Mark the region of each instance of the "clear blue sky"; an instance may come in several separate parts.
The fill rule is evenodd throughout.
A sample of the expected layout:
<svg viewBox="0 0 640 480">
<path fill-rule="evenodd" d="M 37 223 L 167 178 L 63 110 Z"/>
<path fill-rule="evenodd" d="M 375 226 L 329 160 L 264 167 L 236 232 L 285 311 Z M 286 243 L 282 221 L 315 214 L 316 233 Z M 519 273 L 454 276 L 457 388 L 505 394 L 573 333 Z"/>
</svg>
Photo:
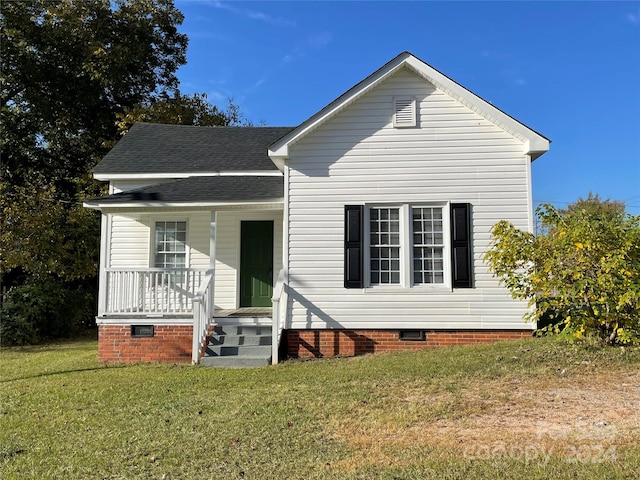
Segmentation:
<svg viewBox="0 0 640 480">
<path fill-rule="evenodd" d="M 296 126 L 402 51 L 408 51 L 509 114 L 552 140 L 551 150 L 532 164 L 534 203 L 549 201 L 561 207 L 592 191 L 603 197 L 626 201 L 630 212 L 640 215 L 640 2 L 457 2 L 236 2 L 197 0 L 176 0 L 176 5 L 186 16 L 181 30 L 189 36 L 188 63 L 178 71 L 183 93 L 205 92 L 210 101 L 223 107 L 231 97 L 250 121 L 271 126 Z"/>
</svg>

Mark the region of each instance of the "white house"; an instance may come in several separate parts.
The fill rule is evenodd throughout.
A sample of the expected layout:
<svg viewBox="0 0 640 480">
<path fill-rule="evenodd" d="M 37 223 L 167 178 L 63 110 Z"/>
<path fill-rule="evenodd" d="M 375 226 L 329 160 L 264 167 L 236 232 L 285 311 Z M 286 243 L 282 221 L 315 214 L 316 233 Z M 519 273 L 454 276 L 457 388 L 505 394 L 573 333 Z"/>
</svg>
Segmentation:
<svg viewBox="0 0 640 480">
<path fill-rule="evenodd" d="M 297 127 L 201 127 L 136 124 L 93 171 L 96 179 L 110 182 L 110 195 L 85 203 L 102 212 L 99 325 L 99 355 L 103 361 L 191 361 L 214 365 L 261 364 L 287 353 L 291 356 L 355 355 L 360 353 L 488 341 L 530 335 L 533 325 L 522 322 L 527 304 L 512 299 L 483 261 L 492 225 L 503 218 L 524 229 L 532 229 L 531 162 L 549 149 L 549 140 L 474 94 L 408 52 L 402 53 Z"/>
</svg>

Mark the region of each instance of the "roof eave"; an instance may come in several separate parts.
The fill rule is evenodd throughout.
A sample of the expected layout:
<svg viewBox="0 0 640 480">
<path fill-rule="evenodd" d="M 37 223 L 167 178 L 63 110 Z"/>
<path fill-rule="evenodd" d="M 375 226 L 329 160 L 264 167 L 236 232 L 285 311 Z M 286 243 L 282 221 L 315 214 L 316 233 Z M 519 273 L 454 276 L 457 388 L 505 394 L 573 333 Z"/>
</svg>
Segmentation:
<svg viewBox="0 0 640 480">
<path fill-rule="evenodd" d="M 549 140 L 491 104 L 421 60 L 408 52 L 404 52 L 392 60 L 339 97 L 319 112 L 311 117 L 291 132 L 273 144 L 269 149 L 269 155 L 279 169 L 289 157 L 289 147 L 313 130 L 370 90 L 402 68 L 409 68 L 439 89 L 450 95 L 477 113 L 498 126 L 510 134 L 524 142 L 525 154 L 530 154 L 535 159 L 549 149 Z"/>
<path fill-rule="evenodd" d="M 210 171 L 188 172 L 124 172 L 102 173 L 93 173 L 94 179 L 101 181 L 124 180 L 157 179 L 179 179 L 193 177 L 235 176 L 282 176 L 281 172 L 277 170 L 240 170 L 236 171 Z"/>
<path fill-rule="evenodd" d="M 550 146 L 550 141 L 544 137 L 537 135 L 525 141 L 524 146 L 524 153 L 530 156 L 532 162 L 533 161 L 548 151 Z"/>
<path fill-rule="evenodd" d="M 289 158 L 289 146 L 299 140 L 313 130 L 370 90 L 390 76 L 394 74 L 398 69 L 402 68 L 406 59 L 412 55 L 407 52 L 404 52 L 364 79 L 328 105 L 305 121 L 292 131 L 276 142 L 270 147 L 268 152 L 269 156 L 278 167 L 278 163 Z"/>
<path fill-rule="evenodd" d="M 166 208 L 205 208 L 228 207 L 273 206 L 275 207 L 284 205 L 284 198 L 273 198 L 262 200 L 244 200 L 222 201 L 215 202 L 211 201 L 183 202 L 175 201 L 171 202 L 155 201 L 138 201 L 134 202 L 130 201 L 120 202 L 98 202 L 91 201 L 83 202 L 83 207 L 95 210 L 124 209 Z"/>
</svg>

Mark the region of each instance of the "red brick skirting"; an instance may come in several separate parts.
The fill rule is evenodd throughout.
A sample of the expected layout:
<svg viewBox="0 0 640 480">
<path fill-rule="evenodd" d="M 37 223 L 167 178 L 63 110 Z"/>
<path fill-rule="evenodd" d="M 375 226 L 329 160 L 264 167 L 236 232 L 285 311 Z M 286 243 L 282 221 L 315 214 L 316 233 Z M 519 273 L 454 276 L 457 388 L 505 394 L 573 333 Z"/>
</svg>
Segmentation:
<svg viewBox="0 0 640 480">
<path fill-rule="evenodd" d="M 497 330 L 485 331 L 473 330 L 425 331 L 425 340 L 400 340 L 398 330 L 287 330 L 286 335 L 288 356 L 296 358 L 343 356 L 354 356 L 369 353 L 374 353 L 404 350 L 418 350 L 426 348 L 441 347 L 456 345 L 487 343 L 504 340 L 515 340 L 529 337 L 533 334 L 531 330 Z"/>
<path fill-rule="evenodd" d="M 131 325 L 101 325 L 98 329 L 98 356 L 100 361 L 107 362 L 164 362 L 171 363 L 191 361 L 192 339 L 193 325 L 154 325 L 154 337 L 132 337 Z"/>
</svg>

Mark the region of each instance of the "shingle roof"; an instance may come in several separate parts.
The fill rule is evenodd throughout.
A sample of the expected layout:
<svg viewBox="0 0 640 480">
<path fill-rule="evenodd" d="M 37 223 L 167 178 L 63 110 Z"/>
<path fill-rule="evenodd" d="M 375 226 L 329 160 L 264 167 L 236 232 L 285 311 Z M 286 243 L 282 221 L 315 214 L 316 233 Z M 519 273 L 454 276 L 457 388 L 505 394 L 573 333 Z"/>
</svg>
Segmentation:
<svg viewBox="0 0 640 480">
<path fill-rule="evenodd" d="M 90 200 L 86 204 L 91 206 L 109 204 L 137 203 L 162 202 L 204 202 L 209 203 L 243 201 L 260 201 L 276 199 L 282 199 L 284 195 L 284 180 L 282 176 L 197 176 L 170 182 L 157 184 L 141 188 Z"/>
<path fill-rule="evenodd" d="M 275 166 L 268 156 L 268 147 L 277 140 L 290 131 L 294 127 L 206 127 L 140 123 L 136 123 L 92 171 L 96 174 L 123 173 L 178 173 L 236 171 L 253 171 L 276 170 Z"/>
</svg>

